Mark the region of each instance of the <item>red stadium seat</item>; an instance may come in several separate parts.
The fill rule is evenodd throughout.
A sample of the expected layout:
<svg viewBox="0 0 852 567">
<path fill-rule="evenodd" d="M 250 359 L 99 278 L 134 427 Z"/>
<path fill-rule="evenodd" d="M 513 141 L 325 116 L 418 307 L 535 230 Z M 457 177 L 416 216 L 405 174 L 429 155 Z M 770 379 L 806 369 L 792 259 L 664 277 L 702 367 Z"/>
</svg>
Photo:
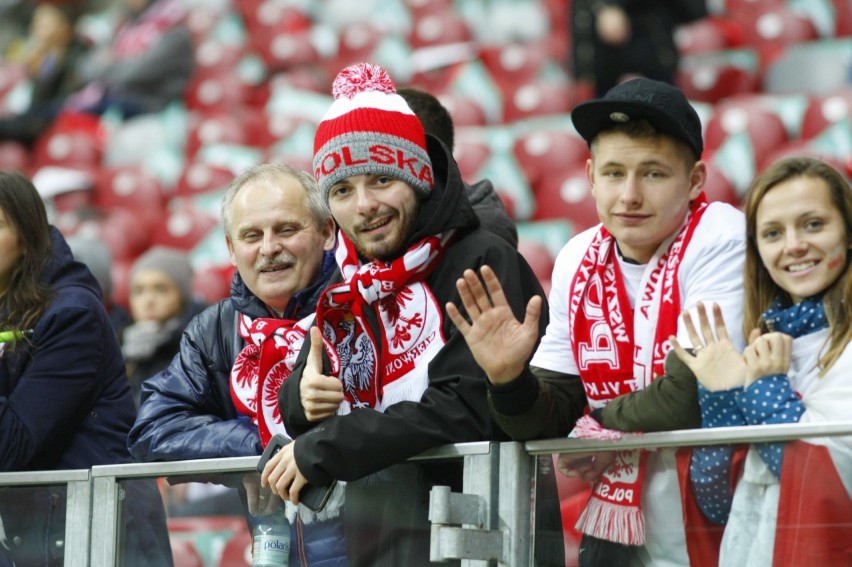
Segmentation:
<svg viewBox="0 0 852 567">
<path fill-rule="evenodd" d="M 234 535 L 228 542 L 222 550 L 222 554 L 217 567 L 248 567 L 251 565 L 252 549 L 252 539 L 247 530 L 242 530 Z"/>
<path fill-rule="evenodd" d="M 461 128 L 456 131 L 454 149 L 453 153 L 460 170 L 463 179 L 472 180 L 491 157 L 492 149 L 487 139 L 488 129 L 467 129 Z"/>
<path fill-rule="evenodd" d="M 590 155 L 588 146 L 582 138 L 566 129 L 541 129 L 537 128 L 518 135 L 513 147 L 513 153 L 535 193 L 538 184 L 545 178 L 559 174 L 569 167 L 582 166 Z"/>
<path fill-rule="evenodd" d="M 15 170 L 24 173 L 29 172 L 30 160 L 30 153 L 28 148 L 24 145 L 18 142 L 8 140 L 6 141 L 0 141 L 0 170 Z"/>
<path fill-rule="evenodd" d="M 728 18 L 722 17 L 705 17 L 695 22 L 679 27 L 675 32 L 675 41 L 679 51 L 683 55 L 712 52 L 740 46 L 742 42 L 742 32 L 738 23 Z"/>
<path fill-rule="evenodd" d="M 828 94 L 813 97 L 809 102 L 804 114 L 800 136 L 805 139 L 811 139 L 835 124 L 845 121 L 852 121 L 852 87 L 847 87 Z"/>
<path fill-rule="evenodd" d="M 447 110 L 452 118 L 455 127 L 474 126 L 485 126 L 487 122 L 486 112 L 479 103 L 471 97 L 455 93 L 449 92 L 440 95 L 438 98 L 442 104 Z"/>
<path fill-rule="evenodd" d="M 515 43 L 482 48 L 480 56 L 482 61 L 492 78 L 504 94 L 512 93 L 519 84 L 534 82 L 538 80 L 544 67 L 549 60 L 549 54 L 545 43 Z"/>
<path fill-rule="evenodd" d="M 408 35 L 408 42 L 412 49 L 416 49 L 450 44 L 470 42 L 473 38 L 472 33 L 463 17 L 450 9 L 432 10 L 415 16 L 411 31 Z"/>
<path fill-rule="evenodd" d="M 706 162 L 707 172 L 707 178 L 703 190 L 708 201 L 719 201 L 728 203 L 736 207 L 740 207 L 740 198 L 734 186 L 716 165 L 709 161 Z"/>
<path fill-rule="evenodd" d="M 162 214 L 166 199 L 161 182 L 151 174 L 144 170 L 141 166 L 131 165 L 132 166 L 105 167 L 100 170 L 96 179 L 94 189 L 94 204 L 103 209 L 112 209 L 118 207 L 133 210 L 139 216 L 153 220 Z"/>
<path fill-rule="evenodd" d="M 530 266 L 544 289 L 545 293 L 549 294 L 554 263 L 554 259 L 549 250 L 544 244 L 532 239 L 520 238 L 518 244 L 518 250 Z"/>
<path fill-rule="evenodd" d="M 47 165 L 54 165 L 85 169 L 95 169 L 100 165 L 105 141 L 105 135 L 100 126 L 100 118 L 89 114 L 61 113 L 51 126 L 40 135 L 33 148 L 33 168 L 37 169 Z"/>
<path fill-rule="evenodd" d="M 566 169 L 559 175 L 553 175 L 543 178 L 536 188 L 535 195 L 536 208 L 532 220 L 561 219 L 570 221 L 577 233 L 599 223 L 596 207 L 584 166 L 577 165 Z"/>
<path fill-rule="evenodd" d="M 714 103 L 724 98 L 738 94 L 755 92 L 759 89 L 761 78 L 757 53 L 749 50 L 728 51 L 703 53 L 685 57 L 681 61 L 681 65 L 676 77 L 676 83 L 690 100 L 699 102 Z"/>
<path fill-rule="evenodd" d="M 170 200 L 167 209 L 167 213 L 160 218 L 154 227 L 151 236 L 151 245 L 159 245 L 168 246 L 188 251 L 193 248 L 214 229 L 218 226 L 218 220 L 199 210 L 190 202 L 186 199 L 178 197 Z"/>
<path fill-rule="evenodd" d="M 170 537 L 170 542 L 174 563 L 174 567 L 204 567 L 204 562 L 191 540 L 183 538 Z"/>
<path fill-rule="evenodd" d="M 758 10 L 745 10 L 738 12 L 736 17 L 744 26 L 744 39 L 745 43 L 761 49 L 765 48 L 782 47 L 788 45 L 810 41 L 819 38 L 818 33 L 813 23 L 808 17 L 792 11 L 785 5 L 781 5 Z"/>
<path fill-rule="evenodd" d="M 716 107 L 707 124 L 705 131 L 705 143 L 707 151 L 713 151 L 724 143 L 730 136 L 738 134 L 746 134 L 751 144 L 757 169 L 761 169 L 766 156 L 779 146 L 788 141 L 789 135 L 783 122 L 779 116 L 769 110 L 760 108 L 754 105 L 748 106 L 741 106 L 720 104 Z"/>
<path fill-rule="evenodd" d="M 834 8 L 834 15 L 835 27 L 834 36 L 839 38 L 852 36 L 852 3 L 847 0 L 831 0 L 832 7 Z"/>
<path fill-rule="evenodd" d="M 211 266 L 213 265 L 194 270 L 193 275 L 192 288 L 194 295 L 198 297 L 208 304 L 210 304 L 229 297 L 230 293 L 230 287 L 235 269 L 232 265 L 218 266 Z"/>
<path fill-rule="evenodd" d="M 199 161 L 190 161 L 185 167 L 176 185 L 176 195 L 187 197 L 199 194 L 221 191 L 227 188 L 230 183 L 234 178 L 233 174 L 228 168 Z"/>
<path fill-rule="evenodd" d="M 572 84 L 568 82 L 542 81 L 534 81 L 517 85 L 515 89 L 507 93 L 503 106 L 503 122 L 508 123 L 535 116 L 566 114 L 579 102 L 579 90 Z"/>
</svg>

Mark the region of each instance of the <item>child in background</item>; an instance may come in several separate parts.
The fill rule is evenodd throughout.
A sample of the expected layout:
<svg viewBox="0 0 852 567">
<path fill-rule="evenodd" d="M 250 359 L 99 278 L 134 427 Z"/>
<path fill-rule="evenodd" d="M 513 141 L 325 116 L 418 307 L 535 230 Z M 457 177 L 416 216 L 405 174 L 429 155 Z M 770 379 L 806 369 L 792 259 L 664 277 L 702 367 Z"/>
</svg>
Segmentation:
<svg viewBox="0 0 852 567">
<path fill-rule="evenodd" d="M 125 329 L 122 340 L 122 351 L 127 361 L 127 370 L 137 404 L 139 405 L 141 382 L 167 368 L 172 359 L 179 349 L 181 335 L 189 320 L 201 311 L 204 305 L 194 299 L 191 290 L 192 272 L 186 252 L 166 247 L 157 246 L 150 249 L 139 257 L 131 268 L 129 297 L 130 311 L 134 322 Z"/>
</svg>

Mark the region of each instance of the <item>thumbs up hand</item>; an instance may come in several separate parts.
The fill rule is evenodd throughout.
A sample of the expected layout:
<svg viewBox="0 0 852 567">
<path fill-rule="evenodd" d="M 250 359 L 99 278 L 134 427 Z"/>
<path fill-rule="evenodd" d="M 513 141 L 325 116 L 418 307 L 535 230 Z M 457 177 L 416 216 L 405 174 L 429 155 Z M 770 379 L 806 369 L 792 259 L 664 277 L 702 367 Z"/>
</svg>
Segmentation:
<svg viewBox="0 0 852 567">
<path fill-rule="evenodd" d="M 320 421 L 336 414 L 338 407 L 344 399 L 343 385 L 338 378 L 322 374 L 323 362 L 322 356 L 323 342 L 322 335 L 318 327 L 311 327 L 310 332 L 310 351 L 307 358 L 300 385 L 300 399 L 307 419 L 312 422 Z"/>
</svg>

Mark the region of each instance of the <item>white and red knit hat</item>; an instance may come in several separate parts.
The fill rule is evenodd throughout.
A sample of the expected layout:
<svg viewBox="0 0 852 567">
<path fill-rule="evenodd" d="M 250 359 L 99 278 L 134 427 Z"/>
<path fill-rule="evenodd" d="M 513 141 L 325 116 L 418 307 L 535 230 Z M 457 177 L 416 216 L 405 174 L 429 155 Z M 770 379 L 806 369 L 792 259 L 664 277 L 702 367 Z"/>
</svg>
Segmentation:
<svg viewBox="0 0 852 567">
<path fill-rule="evenodd" d="M 359 62 L 342 70 L 333 83 L 334 102 L 318 126 L 315 137 L 313 165 L 314 173 L 323 196 L 327 201 L 331 185 L 353 175 L 384 174 L 405 181 L 421 196 L 428 195 L 433 184 L 432 165 L 426 149 L 425 133 L 421 123 L 402 97 L 396 94 L 396 88 L 385 69 L 377 65 Z"/>
</svg>

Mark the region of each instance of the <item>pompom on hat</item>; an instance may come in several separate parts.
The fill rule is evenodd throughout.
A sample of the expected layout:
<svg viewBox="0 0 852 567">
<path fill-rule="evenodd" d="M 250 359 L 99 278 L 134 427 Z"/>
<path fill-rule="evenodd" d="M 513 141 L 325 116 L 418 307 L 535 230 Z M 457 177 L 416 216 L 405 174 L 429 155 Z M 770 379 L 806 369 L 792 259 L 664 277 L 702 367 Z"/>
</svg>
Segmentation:
<svg viewBox="0 0 852 567">
<path fill-rule="evenodd" d="M 314 142 L 313 170 L 322 194 L 327 202 L 331 186 L 349 176 L 383 174 L 407 182 L 419 196 L 424 197 L 430 193 L 433 183 L 432 165 L 426 149 L 426 141 L 423 126 L 402 97 L 397 94 L 395 86 L 385 69 L 377 65 L 359 62 L 342 70 L 333 83 L 334 102 L 318 126 Z"/>
</svg>

